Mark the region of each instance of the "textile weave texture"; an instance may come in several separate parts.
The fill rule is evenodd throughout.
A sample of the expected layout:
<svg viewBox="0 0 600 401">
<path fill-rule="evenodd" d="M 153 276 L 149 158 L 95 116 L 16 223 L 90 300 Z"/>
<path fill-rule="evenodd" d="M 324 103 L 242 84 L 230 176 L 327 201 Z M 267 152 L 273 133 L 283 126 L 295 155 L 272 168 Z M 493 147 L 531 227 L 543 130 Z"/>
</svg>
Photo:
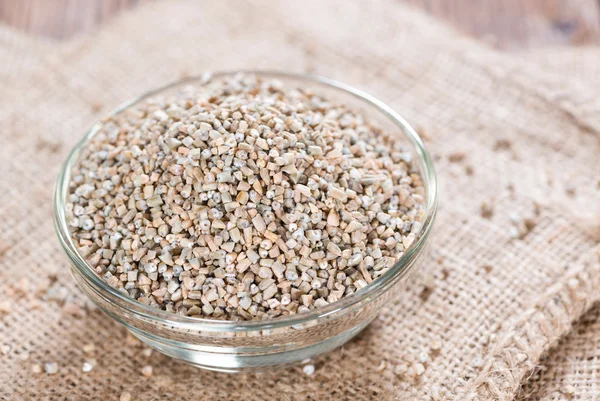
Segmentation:
<svg viewBox="0 0 600 401">
<path fill-rule="evenodd" d="M 600 72 L 595 66 L 597 50 L 582 49 L 517 56 L 502 54 L 458 34 L 438 22 L 395 1 L 338 1 L 270 2 L 257 0 L 220 2 L 171 1 L 147 3 L 119 17 L 95 33 L 61 43 L 35 39 L 0 25 L 0 216 L 4 225 L 0 235 L 0 338 L 5 354 L 0 354 L 0 400 L 118 400 L 120 393 L 130 392 L 134 400 L 470 400 L 595 400 L 600 394 L 600 310 L 593 307 L 600 297 L 600 106 Z M 168 82 L 207 71 L 257 68 L 314 73 L 356 86 L 387 102 L 419 130 L 435 160 L 440 186 L 440 206 L 430 254 L 410 284 L 363 333 L 342 348 L 315 360 L 316 372 L 308 377 L 299 366 L 254 374 L 232 375 L 202 371 L 155 353 L 148 356 L 141 343 L 87 302 L 72 280 L 52 227 L 51 197 L 57 173 L 68 152 L 93 122 L 122 102 Z M 32 365 L 57 362 L 57 374 L 32 373 Z M 92 357 L 98 362 L 90 373 L 82 373 L 82 363 Z M 139 370 L 151 363 L 155 375 L 146 379 Z M 95 344 L 95 353 L 83 353 L 86 344 Z M 492 206 L 492 213 L 482 213 L 482 203 Z"/>
</svg>

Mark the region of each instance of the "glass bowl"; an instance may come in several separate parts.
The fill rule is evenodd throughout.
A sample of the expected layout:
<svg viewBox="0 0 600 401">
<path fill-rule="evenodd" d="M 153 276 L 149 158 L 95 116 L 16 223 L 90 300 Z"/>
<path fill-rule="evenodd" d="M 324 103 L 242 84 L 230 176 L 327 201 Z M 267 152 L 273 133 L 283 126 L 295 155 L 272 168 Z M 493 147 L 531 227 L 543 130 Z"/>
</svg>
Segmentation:
<svg viewBox="0 0 600 401">
<path fill-rule="evenodd" d="M 437 204 L 436 178 L 432 161 L 419 136 L 405 120 L 384 103 L 365 93 L 342 83 L 325 78 L 276 72 L 246 71 L 266 79 L 278 79 L 285 85 L 308 88 L 329 99 L 346 103 L 388 132 L 402 136 L 413 153 L 413 159 L 421 173 L 425 188 L 425 216 L 418 239 L 386 273 L 361 290 L 336 302 L 310 312 L 260 321 L 228 321 L 182 316 L 147 306 L 117 291 L 102 280 L 90 267 L 79 253 L 71 238 L 66 218 L 65 206 L 72 167 L 77 163 L 81 151 L 102 126 L 101 121 L 95 124 L 71 152 L 60 173 L 55 190 L 53 210 L 55 228 L 62 246 L 70 261 L 70 271 L 80 288 L 105 313 L 123 325 L 139 339 L 160 352 L 202 368 L 220 371 L 235 372 L 297 362 L 331 350 L 344 344 L 367 326 L 376 316 L 380 309 L 402 290 L 411 274 L 416 268 L 426 248 L 435 216 Z M 117 114 L 141 101 L 158 94 L 174 93 L 188 85 L 202 85 L 209 78 L 203 76 L 188 79 L 154 90 L 117 108 L 112 114 Z M 211 75 L 215 77 L 225 77 L 238 72 L 225 72 Z"/>
</svg>

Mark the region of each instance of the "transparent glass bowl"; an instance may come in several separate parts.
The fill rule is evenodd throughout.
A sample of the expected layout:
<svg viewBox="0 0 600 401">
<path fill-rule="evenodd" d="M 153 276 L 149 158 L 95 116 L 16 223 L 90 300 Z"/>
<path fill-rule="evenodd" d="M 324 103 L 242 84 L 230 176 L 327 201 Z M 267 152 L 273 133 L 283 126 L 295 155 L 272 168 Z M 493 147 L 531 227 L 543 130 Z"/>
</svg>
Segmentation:
<svg viewBox="0 0 600 401">
<path fill-rule="evenodd" d="M 376 316 L 380 309 L 401 290 L 416 267 L 426 247 L 434 220 L 437 204 L 436 178 L 431 159 L 417 133 L 406 121 L 385 104 L 364 92 L 326 78 L 275 72 L 247 71 L 265 78 L 281 80 L 285 86 L 305 87 L 332 100 L 341 101 L 362 112 L 365 116 L 388 132 L 402 136 L 413 153 L 413 161 L 419 167 L 425 186 L 426 215 L 418 239 L 392 268 L 365 288 L 339 301 L 306 313 L 261 321 L 225 321 L 181 316 L 144 305 L 119 292 L 104 282 L 90 267 L 79 253 L 71 238 L 65 215 L 65 206 L 72 167 L 76 164 L 82 149 L 102 125 L 101 121 L 95 124 L 73 150 L 64 164 L 56 185 L 53 206 L 55 228 L 62 246 L 69 259 L 71 273 L 84 293 L 108 315 L 126 327 L 137 337 L 150 346 L 167 355 L 206 369 L 233 372 L 301 361 L 341 346 L 365 328 Z M 196 77 L 175 83 L 150 92 L 121 106 L 112 113 L 116 114 L 152 95 L 174 93 L 186 85 L 202 85 L 207 77 Z M 232 75 L 237 72 L 213 73 L 213 77 Z"/>
</svg>

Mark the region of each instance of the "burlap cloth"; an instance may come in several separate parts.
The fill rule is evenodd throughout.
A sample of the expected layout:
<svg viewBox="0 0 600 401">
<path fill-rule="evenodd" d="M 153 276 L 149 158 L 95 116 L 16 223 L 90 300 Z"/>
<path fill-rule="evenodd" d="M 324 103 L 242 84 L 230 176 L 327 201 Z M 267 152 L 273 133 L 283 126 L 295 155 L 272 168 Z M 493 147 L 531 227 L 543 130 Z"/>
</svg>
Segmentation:
<svg viewBox="0 0 600 401">
<path fill-rule="evenodd" d="M 600 238 L 600 71 L 597 67 L 598 49 L 565 50 L 518 56 L 503 55 L 463 37 L 425 16 L 394 2 L 299 2 L 160 2 L 146 4 L 120 17 L 94 34 L 59 43 L 32 38 L 0 26 L 0 210 L 2 225 L 0 239 L 0 400 L 117 400 L 125 390 L 136 400 L 369 400 L 510 400 L 516 397 L 545 400 L 600 399 L 600 307 L 589 311 L 600 297 L 600 265 L 597 245 Z M 70 277 L 52 228 L 51 195 L 58 169 L 69 149 L 94 120 L 127 98 L 183 76 L 207 70 L 241 69 L 268 68 L 326 75 L 364 89 L 387 102 L 419 128 L 435 158 L 441 188 L 440 211 L 431 254 L 409 288 L 357 338 L 342 348 L 315 361 L 316 372 L 308 377 L 299 366 L 258 374 L 228 375 L 202 371 L 155 353 L 149 356 L 142 345 L 128 337 L 125 330 L 86 303 Z M 56 361 L 58 374 L 32 373 L 32 366 Z M 98 362 L 90 373 L 82 373 L 82 363 L 92 357 Z M 150 379 L 140 375 L 141 366 L 152 364 L 155 373 Z M 494 206 L 492 216 L 481 212 L 482 201 Z M 87 355 L 82 348 L 91 342 L 97 350 Z"/>
</svg>

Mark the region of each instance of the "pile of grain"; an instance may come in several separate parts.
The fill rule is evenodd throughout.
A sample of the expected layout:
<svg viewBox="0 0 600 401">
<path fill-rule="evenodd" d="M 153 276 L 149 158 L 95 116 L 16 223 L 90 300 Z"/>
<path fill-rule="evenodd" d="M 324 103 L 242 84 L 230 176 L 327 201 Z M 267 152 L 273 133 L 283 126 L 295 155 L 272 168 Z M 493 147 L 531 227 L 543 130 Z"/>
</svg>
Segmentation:
<svg viewBox="0 0 600 401">
<path fill-rule="evenodd" d="M 170 97 L 156 96 L 104 121 L 101 129 L 89 142 L 72 174 L 67 210 L 73 238 L 80 252 L 108 284 L 145 304 L 183 315 L 234 320 L 262 319 L 304 312 L 332 303 L 363 288 L 390 268 L 418 236 L 424 214 L 422 179 L 411 161 L 411 153 L 401 145 L 399 133 L 394 137 L 370 124 L 362 115 L 301 88 L 286 88 L 278 81 L 264 81 L 250 74 L 212 80 L 201 87 L 184 89 Z"/>
</svg>

